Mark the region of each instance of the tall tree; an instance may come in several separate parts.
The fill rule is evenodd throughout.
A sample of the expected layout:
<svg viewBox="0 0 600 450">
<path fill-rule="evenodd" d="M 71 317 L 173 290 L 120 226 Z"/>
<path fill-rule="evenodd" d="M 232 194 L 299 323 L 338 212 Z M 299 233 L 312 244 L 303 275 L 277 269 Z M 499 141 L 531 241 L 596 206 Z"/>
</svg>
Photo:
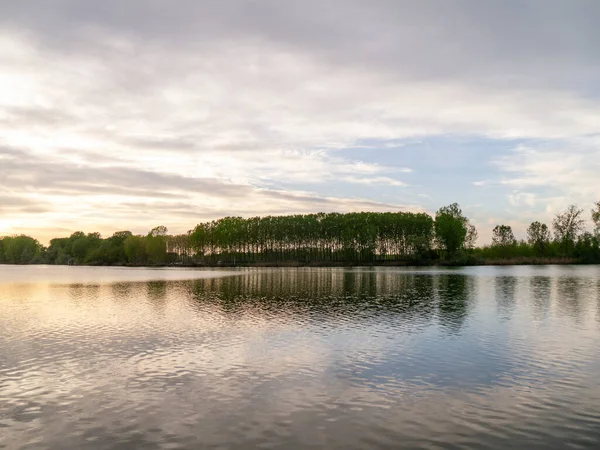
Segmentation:
<svg viewBox="0 0 600 450">
<path fill-rule="evenodd" d="M 433 219 L 428 214 L 400 213 L 382 213 L 363 212 L 344 214 L 330 213 L 284 216 L 255 217 L 248 219 L 237 217 L 228 217 L 215 221 L 199 224 L 189 235 L 189 244 L 202 261 L 212 263 L 219 261 L 306 261 L 310 260 L 329 261 L 339 260 L 358 261 L 371 261 L 375 259 L 409 259 L 429 257 L 433 235 Z M 170 249 L 176 244 L 171 239 Z"/>
<path fill-rule="evenodd" d="M 535 221 L 530 224 L 527 230 L 527 239 L 528 243 L 532 246 L 537 253 L 541 254 L 545 252 L 550 242 L 551 237 L 549 227 L 545 224 L 539 222 L 539 221 Z"/>
<path fill-rule="evenodd" d="M 505 225 L 498 225 L 494 227 L 492 235 L 492 245 L 499 247 L 508 247 L 516 244 L 516 240 L 512 230 L 511 226 Z"/>
<path fill-rule="evenodd" d="M 162 236 L 166 236 L 168 231 L 167 227 L 161 225 L 152 229 L 149 233 L 150 236 L 155 237 Z"/>
<path fill-rule="evenodd" d="M 478 239 L 478 232 L 475 226 L 471 224 L 467 224 L 467 234 L 465 240 L 465 248 L 469 249 L 473 249 L 475 247 L 477 239 Z"/>
<path fill-rule="evenodd" d="M 128 263 L 136 265 L 144 264 L 147 262 L 146 249 L 146 239 L 141 236 L 131 235 L 125 239 L 123 244 L 125 253 L 127 257 Z"/>
<path fill-rule="evenodd" d="M 559 242 L 565 254 L 571 250 L 578 235 L 582 230 L 585 222 L 583 218 L 583 210 L 576 207 L 576 205 L 570 205 L 565 211 L 556 215 L 553 224 L 554 232 L 556 241 Z"/>
<path fill-rule="evenodd" d="M 166 236 L 168 229 L 164 226 L 158 226 L 151 230 L 146 238 L 145 250 L 151 264 L 165 264 L 167 257 L 167 240 Z"/>
<path fill-rule="evenodd" d="M 38 259 L 40 255 L 42 248 L 39 242 L 35 239 L 29 236 L 23 235 L 17 235 L 3 238 L 4 256 L 5 261 L 11 264 L 27 264 L 39 262 Z"/>
<path fill-rule="evenodd" d="M 441 208 L 437 211 L 435 221 L 435 229 L 436 239 L 439 245 L 446 251 L 449 256 L 453 256 L 461 249 L 465 246 L 465 242 L 469 231 L 469 224 L 468 219 L 464 216 L 460 207 L 456 202 L 452 204 Z"/>
<path fill-rule="evenodd" d="M 600 201 L 599 201 L 595 203 L 595 207 L 592 210 L 592 220 L 594 224 L 594 231 L 596 235 L 596 236 L 600 237 Z"/>
<path fill-rule="evenodd" d="M 574 249 L 575 255 L 581 262 L 588 263 L 596 263 L 600 262 L 600 238 L 592 233 L 585 232 L 579 235 Z"/>
</svg>

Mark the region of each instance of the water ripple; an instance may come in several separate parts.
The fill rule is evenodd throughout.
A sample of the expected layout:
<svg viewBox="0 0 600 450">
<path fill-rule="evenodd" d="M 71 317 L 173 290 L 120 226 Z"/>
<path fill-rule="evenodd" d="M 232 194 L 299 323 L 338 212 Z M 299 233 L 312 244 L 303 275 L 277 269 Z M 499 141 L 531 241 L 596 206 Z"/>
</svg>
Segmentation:
<svg viewBox="0 0 600 450">
<path fill-rule="evenodd" d="M 335 448 L 353 449 L 418 448 L 600 448 L 599 327 L 600 308 L 597 267 L 548 268 L 395 269 L 299 269 L 196 273 L 128 273 L 127 269 L 61 270 L 54 281 L 46 270 L 38 277 L 33 267 L 27 276 L 11 271 L 14 282 L 0 282 L 0 448 L 4 449 Z"/>
</svg>

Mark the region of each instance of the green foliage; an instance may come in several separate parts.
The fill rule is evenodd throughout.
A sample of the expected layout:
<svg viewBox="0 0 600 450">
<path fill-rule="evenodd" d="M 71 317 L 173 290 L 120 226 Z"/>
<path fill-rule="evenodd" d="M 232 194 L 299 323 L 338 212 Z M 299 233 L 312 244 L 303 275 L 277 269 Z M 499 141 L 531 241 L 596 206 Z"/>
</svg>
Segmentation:
<svg viewBox="0 0 600 450">
<path fill-rule="evenodd" d="M 586 232 L 579 236 L 574 249 L 575 256 L 585 263 L 595 263 L 600 262 L 600 238 L 592 233 Z"/>
<path fill-rule="evenodd" d="M 141 265 L 147 263 L 146 245 L 145 238 L 141 236 L 135 236 L 133 235 L 126 238 L 124 242 L 124 250 L 127 257 L 128 262 L 135 265 Z"/>
<path fill-rule="evenodd" d="M 338 261 L 361 262 L 430 259 L 433 235 L 433 220 L 428 214 L 400 213 L 376 213 L 362 212 L 345 214 L 333 213 L 324 213 L 301 215 L 257 217 L 246 219 L 238 217 L 228 217 L 215 221 L 199 224 L 190 234 L 189 241 L 200 259 L 206 263 L 242 261 L 250 262 L 271 261 L 297 261 L 301 262 L 320 261 Z"/>
<path fill-rule="evenodd" d="M 556 215 L 553 224 L 555 240 L 560 243 L 564 256 L 568 256 L 573 249 L 575 241 L 582 230 L 585 222 L 582 216 L 584 212 L 575 205 L 570 205 L 567 210 Z"/>
<path fill-rule="evenodd" d="M 166 236 L 168 229 L 164 226 L 161 225 L 154 228 L 150 231 L 149 236 L 153 237 L 157 237 Z"/>
<path fill-rule="evenodd" d="M 50 264 L 76 264 L 99 265 L 133 265 L 164 264 L 168 261 L 166 228 L 161 226 L 153 229 L 145 236 L 134 235 L 129 231 L 119 231 L 104 240 L 99 233 L 91 233 L 75 232 L 70 237 L 52 239 L 49 246 L 44 255 L 44 261 Z M 183 247 L 185 243 L 180 239 L 179 251 L 184 254 Z M 175 262 L 180 259 L 180 255 L 175 255 L 170 262 Z M 184 252 L 189 255 L 189 243 Z"/>
<path fill-rule="evenodd" d="M 145 238 L 145 250 L 150 264 L 164 264 L 167 259 L 167 237 L 166 239 L 167 228 L 163 226 L 160 226 L 153 229 Z"/>
<path fill-rule="evenodd" d="M 547 225 L 543 224 L 538 221 L 534 221 L 536 222 L 531 223 L 527 230 L 527 241 L 533 248 L 537 256 L 544 256 L 548 249 L 550 243 L 551 237 L 549 229 Z"/>
<path fill-rule="evenodd" d="M 189 234 L 172 235 L 168 235 L 166 240 L 167 248 L 167 258 L 169 262 L 191 263 L 193 261 L 190 241 Z"/>
<path fill-rule="evenodd" d="M 527 240 L 510 245 L 503 245 L 502 243 L 508 244 L 512 238 L 512 230 L 498 226 L 493 230 L 493 244 L 476 250 L 475 254 L 482 260 L 492 262 L 503 260 L 509 263 L 520 262 L 526 263 L 537 262 L 543 263 L 556 262 L 600 263 L 600 235 L 586 232 L 582 233 L 584 224 L 583 211 L 572 204 L 566 211 L 557 214 L 553 222 L 554 234 L 553 241 L 548 226 L 537 221 L 532 223 L 527 230 Z M 592 219 L 594 219 L 595 210 L 592 210 Z"/>
<path fill-rule="evenodd" d="M 4 237 L 2 240 L 2 261 L 11 264 L 25 264 L 41 262 L 40 257 L 42 247 L 39 242 L 30 236 L 22 235 L 14 235 L 16 236 Z"/>
<path fill-rule="evenodd" d="M 496 251 L 500 254 L 507 258 L 513 251 L 512 247 L 514 247 L 517 242 L 514 235 L 511 227 L 507 225 L 498 225 L 494 227 L 492 234 L 492 247 L 495 247 Z"/>
<path fill-rule="evenodd" d="M 512 246 L 516 244 L 516 240 L 511 227 L 507 225 L 498 225 L 493 229 L 492 240 L 492 246 L 508 247 Z"/>
<path fill-rule="evenodd" d="M 38 263 L 61 264 L 117 265 L 212 264 L 275 263 L 279 262 L 326 264 L 330 262 L 345 264 L 375 263 L 380 264 L 431 264 L 442 260 L 445 265 L 563 262 L 600 263 L 600 201 L 591 212 L 595 228 L 594 233 L 583 233 L 582 211 L 573 205 L 553 219 L 554 240 L 547 225 L 535 221 L 527 228 L 527 241 L 517 241 L 510 226 L 498 225 L 493 230 L 492 245 L 476 248 L 477 231 L 456 203 L 438 209 L 435 220 L 427 214 L 404 212 L 390 213 L 323 213 L 300 215 L 253 217 L 249 218 L 229 217 L 199 224 L 187 234 L 169 235 L 166 226 L 157 226 L 145 235 L 135 235 L 129 231 L 120 231 L 107 238 L 95 233 L 75 232 L 68 237 L 52 239 L 47 250 L 35 239 L 23 235 L 0 238 L 0 263 L 25 264 Z"/>
<path fill-rule="evenodd" d="M 516 241 L 511 246 L 492 245 L 486 246 L 476 249 L 474 253 L 480 260 L 493 262 L 495 260 L 513 259 L 517 260 L 522 259 L 533 258 L 537 256 L 533 247 L 533 246 L 524 241 Z"/>
<path fill-rule="evenodd" d="M 460 207 L 456 202 L 452 204 L 441 208 L 436 212 L 435 223 L 435 232 L 436 240 L 439 246 L 446 251 L 446 256 L 451 259 L 456 257 L 459 251 L 465 248 L 472 248 L 477 237 L 477 232 L 474 226 L 470 225 L 468 219 L 464 216 Z"/>
</svg>

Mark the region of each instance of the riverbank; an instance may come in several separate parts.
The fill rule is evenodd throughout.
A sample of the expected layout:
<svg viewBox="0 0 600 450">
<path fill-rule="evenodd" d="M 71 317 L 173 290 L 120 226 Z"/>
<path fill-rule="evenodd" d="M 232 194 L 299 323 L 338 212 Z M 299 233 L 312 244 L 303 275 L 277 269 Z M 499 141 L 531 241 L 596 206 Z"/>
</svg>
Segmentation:
<svg viewBox="0 0 600 450">
<path fill-rule="evenodd" d="M 246 261 L 238 262 L 221 261 L 216 263 L 179 263 L 144 265 L 128 264 L 80 264 L 71 266 L 108 267 L 145 267 L 156 268 L 160 267 L 185 268 L 221 268 L 244 267 L 266 268 L 271 267 L 281 268 L 290 267 L 409 267 L 413 266 L 428 267 L 478 266 L 500 266 L 523 265 L 578 265 L 591 264 L 575 258 L 553 257 L 528 257 L 493 259 L 489 259 L 470 257 L 466 257 L 455 260 L 444 260 L 426 261 L 410 260 L 388 261 L 315 261 L 306 262 L 300 261 L 268 261 L 250 262 Z M 52 264 L 59 266 L 67 266 L 59 264 Z"/>
<path fill-rule="evenodd" d="M 248 262 L 223 262 L 215 264 L 196 264 L 189 267 L 369 267 L 373 266 L 380 267 L 397 267 L 420 266 L 430 267 L 459 266 L 496 266 L 519 265 L 564 265 L 587 264 L 575 258 L 560 258 L 554 257 L 550 258 L 532 257 L 507 258 L 503 259 L 483 259 L 467 257 L 456 260 L 419 261 L 413 260 L 391 261 L 314 261 L 310 262 L 292 261 Z"/>
</svg>

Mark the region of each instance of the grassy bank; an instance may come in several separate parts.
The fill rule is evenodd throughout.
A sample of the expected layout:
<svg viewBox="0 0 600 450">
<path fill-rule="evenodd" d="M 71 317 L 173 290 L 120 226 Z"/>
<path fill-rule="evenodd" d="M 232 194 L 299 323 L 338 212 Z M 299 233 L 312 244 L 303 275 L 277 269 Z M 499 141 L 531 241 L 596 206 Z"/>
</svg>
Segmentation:
<svg viewBox="0 0 600 450">
<path fill-rule="evenodd" d="M 266 268 L 271 267 L 281 268 L 290 267 L 412 267 L 416 266 L 423 267 L 480 266 L 537 265 L 561 265 L 590 264 L 576 258 L 556 257 L 523 257 L 513 258 L 491 259 L 468 257 L 451 260 L 420 261 L 416 260 L 394 261 L 374 261 L 370 262 L 360 261 L 311 261 L 307 262 L 299 261 L 290 261 L 232 262 L 224 262 L 213 264 L 203 264 L 175 265 L 175 267 L 208 267 L 212 268 L 235 267 L 262 267 Z"/>
</svg>

